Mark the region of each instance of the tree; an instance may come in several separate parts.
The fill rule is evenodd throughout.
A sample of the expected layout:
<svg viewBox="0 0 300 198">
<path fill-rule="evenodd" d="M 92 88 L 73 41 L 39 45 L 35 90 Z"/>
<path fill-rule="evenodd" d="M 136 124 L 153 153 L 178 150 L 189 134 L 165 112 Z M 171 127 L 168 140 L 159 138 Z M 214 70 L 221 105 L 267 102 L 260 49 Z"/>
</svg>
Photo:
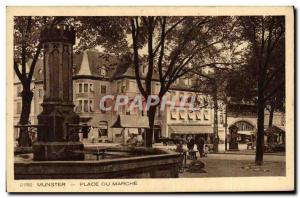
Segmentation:
<svg viewBox="0 0 300 198">
<path fill-rule="evenodd" d="M 257 165 L 263 165 L 264 141 L 264 111 L 267 103 L 277 92 L 283 88 L 285 83 L 284 76 L 285 57 L 284 53 L 285 41 L 285 19 L 281 16 L 244 16 L 239 18 L 241 28 L 243 37 L 249 41 L 251 53 L 251 58 L 249 62 L 252 69 L 251 74 L 255 77 L 256 85 L 257 113 L 258 118 L 257 121 L 257 133 L 256 154 L 255 161 Z M 277 78 L 276 84 L 271 84 L 275 78 Z"/>
<path fill-rule="evenodd" d="M 224 122 L 225 130 L 225 135 L 227 134 L 227 106 L 230 102 L 230 93 L 231 89 L 227 89 L 232 80 L 232 74 L 235 70 L 233 69 L 226 68 L 225 70 L 221 70 L 221 71 L 216 69 L 212 74 L 205 74 L 202 72 L 195 71 L 193 72 L 197 75 L 197 79 L 196 90 L 202 93 L 206 93 L 210 95 L 212 100 L 212 105 L 214 112 L 214 139 L 219 137 L 218 136 L 218 112 L 225 111 L 225 124 Z M 218 152 L 218 140 L 217 138 L 214 142 L 214 152 Z M 225 136 L 225 147 L 227 151 L 227 137 Z"/>
<path fill-rule="evenodd" d="M 61 21 L 63 17 L 33 17 L 30 16 L 26 17 L 15 17 L 14 20 L 14 70 L 16 75 L 20 81 L 23 89 L 21 94 L 22 98 L 22 105 L 21 114 L 19 122 L 20 125 L 24 125 L 29 124 L 29 119 L 31 107 L 31 102 L 33 97 L 33 93 L 30 86 L 32 81 L 34 71 L 36 63 L 40 55 L 42 48 L 41 44 L 39 42 L 40 31 L 44 25 L 54 25 Z M 30 146 L 31 142 L 30 138 L 26 128 L 21 128 L 18 143 L 19 146 Z M 27 69 L 27 63 L 31 64 Z"/>
<path fill-rule="evenodd" d="M 231 67 L 219 68 L 214 68 L 210 73 L 206 73 L 201 70 L 196 69 L 192 73 L 196 74 L 197 82 L 195 86 L 198 91 L 203 93 L 207 93 L 212 96 L 212 104 L 214 111 L 214 151 L 218 153 L 218 141 L 219 137 L 218 132 L 218 112 L 225 111 L 225 134 L 227 134 L 227 106 L 229 103 L 231 89 L 228 88 L 234 78 L 232 74 L 237 73 L 242 68 L 241 65 L 245 64 L 246 59 L 245 59 L 247 52 L 247 48 L 245 44 L 243 39 L 238 36 L 238 32 L 235 32 L 235 34 L 228 43 L 229 45 L 228 50 L 225 51 L 227 55 L 231 60 L 231 62 L 237 62 L 241 63 L 237 65 L 236 64 Z M 227 137 L 225 137 L 225 147 L 227 151 Z"/>
<path fill-rule="evenodd" d="M 225 68 L 233 64 L 223 52 L 228 48 L 228 43 L 235 29 L 235 24 L 230 17 L 210 17 L 206 16 L 200 17 L 176 17 L 154 16 L 142 16 L 140 17 L 85 17 L 80 19 L 82 27 L 87 31 L 95 34 L 89 39 L 86 35 L 83 40 L 88 40 L 92 40 L 93 45 L 100 45 L 109 51 L 123 56 L 128 62 L 134 66 L 136 82 L 142 96 L 146 99 L 152 95 L 152 82 L 155 74 L 158 74 L 160 86 L 158 97 L 162 98 L 176 80 L 192 72 L 193 70 L 203 68 Z M 160 102 L 156 106 L 151 106 L 147 112 L 150 128 L 146 133 L 146 146 L 151 148 L 155 114 Z M 140 70 L 143 65 L 147 65 L 147 72 L 146 76 L 142 76 Z M 102 22 L 106 24 L 104 28 Z M 107 40 L 104 38 L 108 36 Z"/>
<path fill-rule="evenodd" d="M 133 43 L 135 73 L 138 86 L 142 94 L 146 99 L 151 93 L 151 83 L 153 71 L 158 70 L 160 89 L 158 97 L 162 98 L 176 80 L 190 73 L 195 70 L 203 69 L 208 67 L 213 68 L 225 67 L 233 64 L 220 55 L 226 49 L 226 45 L 235 26 L 231 19 L 226 17 L 169 17 L 135 17 L 131 19 L 131 31 Z M 146 87 L 143 87 L 139 76 L 139 70 L 140 66 L 139 59 L 139 38 L 145 35 L 140 36 L 140 28 L 145 29 L 146 35 L 148 51 L 147 57 L 148 65 L 148 72 L 146 78 Z M 146 139 L 148 139 L 147 146 L 151 146 L 156 106 L 151 106 L 148 113 L 150 128 Z M 223 34 L 216 34 L 222 30 Z"/>
</svg>

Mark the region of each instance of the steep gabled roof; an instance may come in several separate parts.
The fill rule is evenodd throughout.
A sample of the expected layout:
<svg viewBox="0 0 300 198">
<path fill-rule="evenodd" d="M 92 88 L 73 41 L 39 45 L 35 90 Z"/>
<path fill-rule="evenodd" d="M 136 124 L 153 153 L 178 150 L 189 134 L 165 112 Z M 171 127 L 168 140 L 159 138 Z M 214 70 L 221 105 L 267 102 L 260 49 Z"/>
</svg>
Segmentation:
<svg viewBox="0 0 300 198">
<path fill-rule="evenodd" d="M 77 54 L 74 55 L 73 62 L 74 76 L 78 75 L 95 76 L 101 76 L 101 68 L 105 69 L 107 73 L 107 77 L 111 77 L 113 72 L 119 63 L 119 61 L 117 57 L 113 55 L 109 54 L 102 53 L 95 50 L 86 50 L 85 52 Z"/>
</svg>

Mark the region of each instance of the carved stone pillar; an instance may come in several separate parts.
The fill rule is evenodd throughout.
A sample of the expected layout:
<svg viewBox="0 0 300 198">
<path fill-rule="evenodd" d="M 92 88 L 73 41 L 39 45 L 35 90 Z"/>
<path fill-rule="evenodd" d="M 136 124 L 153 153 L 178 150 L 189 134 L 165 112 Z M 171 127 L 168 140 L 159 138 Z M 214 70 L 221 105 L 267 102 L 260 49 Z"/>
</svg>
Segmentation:
<svg viewBox="0 0 300 198">
<path fill-rule="evenodd" d="M 38 130 L 38 141 L 33 145 L 34 153 L 34 160 L 84 160 L 83 149 L 83 144 L 79 142 L 79 137 L 77 131 L 67 131 L 67 124 L 79 124 L 79 116 L 74 112 L 72 75 L 73 50 L 73 46 L 75 43 L 75 32 L 73 28 L 65 25 L 58 25 L 60 26 L 46 27 L 41 31 L 40 40 L 43 46 L 44 52 L 44 90 L 43 111 L 38 116 L 38 124 L 42 126 Z"/>
</svg>

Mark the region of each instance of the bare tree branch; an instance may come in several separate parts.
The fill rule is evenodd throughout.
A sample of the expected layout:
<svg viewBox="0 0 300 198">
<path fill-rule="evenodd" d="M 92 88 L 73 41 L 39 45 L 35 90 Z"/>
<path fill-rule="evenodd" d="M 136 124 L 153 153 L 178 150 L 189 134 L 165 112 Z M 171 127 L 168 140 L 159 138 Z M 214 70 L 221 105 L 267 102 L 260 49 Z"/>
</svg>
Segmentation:
<svg viewBox="0 0 300 198">
<path fill-rule="evenodd" d="M 163 35 L 160 36 L 163 37 L 161 36 L 166 37 L 173 29 L 177 27 L 177 25 L 178 25 L 186 19 L 186 17 L 182 17 L 182 18 L 172 25 L 169 29 L 165 31 Z M 155 48 L 154 53 L 155 55 L 159 49 L 160 48 L 162 43 L 162 38 Z M 165 19 L 166 20 L 166 17 L 164 17 Z M 166 25 L 166 21 L 165 22 Z"/>
</svg>

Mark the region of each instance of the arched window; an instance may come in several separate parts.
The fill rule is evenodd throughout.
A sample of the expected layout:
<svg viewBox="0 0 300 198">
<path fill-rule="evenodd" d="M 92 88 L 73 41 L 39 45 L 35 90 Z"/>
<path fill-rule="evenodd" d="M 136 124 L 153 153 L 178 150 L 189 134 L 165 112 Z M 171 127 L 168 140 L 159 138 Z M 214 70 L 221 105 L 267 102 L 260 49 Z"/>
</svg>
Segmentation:
<svg viewBox="0 0 300 198">
<path fill-rule="evenodd" d="M 254 130 L 254 126 L 251 124 L 245 121 L 238 121 L 240 122 L 236 122 L 234 125 L 238 127 L 238 131 L 252 131 Z"/>
</svg>

